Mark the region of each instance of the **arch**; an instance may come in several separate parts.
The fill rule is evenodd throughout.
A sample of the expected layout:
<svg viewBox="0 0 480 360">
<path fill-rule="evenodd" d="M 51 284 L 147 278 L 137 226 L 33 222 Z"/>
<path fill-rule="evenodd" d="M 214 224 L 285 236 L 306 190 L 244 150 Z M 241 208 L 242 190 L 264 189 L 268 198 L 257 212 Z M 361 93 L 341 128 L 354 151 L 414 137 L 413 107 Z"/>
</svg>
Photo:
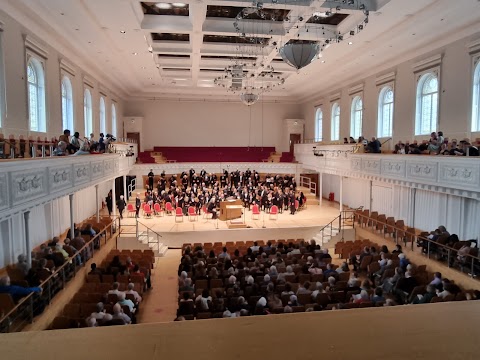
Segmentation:
<svg viewBox="0 0 480 360">
<path fill-rule="evenodd" d="M 378 105 L 378 128 L 377 135 L 379 138 L 392 136 L 393 130 L 393 121 L 394 99 L 394 94 L 393 90 L 391 86 L 386 86 L 381 89 L 379 96 Z"/>
<path fill-rule="evenodd" d="M 321 109 L 322 108 L 318 108 L 316 112 L 315 119 L 315 141 L 319 142 L 323 141 L 323 113 Z"/>
<path fill-rule="evenodd" d="M 436 74 L 432 72 L 422 75 L 417 86 L 416 111 L 415 135 L 428 135 L 432 132 L 436 131 L 438 120 L 438 91 L 439 87 L 438 78 Z"/>
<path fill-rule="evenodd" d="M 480 60 L 476 65 L 474 72 L 473 83 L 473 93 L 472 114 L 472 132 L 480 132 Z"/>
<path fill-rule="evenodd" d="M 350 132 L 350 136 L 355 139 L 359 138 L 362 134 L 363 107 L 363 102 L 361 96 L 357 96 L 353 98 L 351 106 L 351 117 Z"/>
<path fill-rule="evenodd" d="M 93 131 L 93 124 L 92 103 L 92 98 L 91 93 L 89 89 L 85 89 L 84 94 L 84 117 L 85 133 L 85 137 L 90 137 L 90 135 Z"/>
<path fill-rule="evenodd" d="M 338 103 L 334 103 L 332 106 L 331 123 L 331 140 L 334 141 L 338 141 L 340 136 L 340 107 Z"/>
<path fill-rule="evenodd" d="M 99 107 L 100 123 L 100 132 L 104 134 L 106 134 L 106 113 L 105 100 L 103 96 L 101 96 L 100 99 Z"/>
<path fill-rule="evenodd" d="M 64 76 L 61 83 L 62 105 L 62 121 L 63 129 L 68 129 L 72 131 L 74 130 L 73 117 L 73 90 L 71 82 L 68 76 Z"/>
<path fill-rule="evenodd" d="M 31 131 L 42 132 L 46 132 L 45 84 L 45 75 L 42 63 L 38 59 L 31 57 L 27 64 L 27 79 L 29 120 L 29 127 Z"/>
</svg>

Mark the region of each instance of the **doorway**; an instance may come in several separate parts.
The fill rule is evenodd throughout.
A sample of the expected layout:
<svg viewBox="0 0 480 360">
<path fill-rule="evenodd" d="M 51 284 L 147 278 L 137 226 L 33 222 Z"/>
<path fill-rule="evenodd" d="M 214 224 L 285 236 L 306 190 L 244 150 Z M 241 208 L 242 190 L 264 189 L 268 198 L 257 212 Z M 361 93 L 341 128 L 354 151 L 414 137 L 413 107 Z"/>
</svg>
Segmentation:
<svg viewBox="0 0 480 360">
<path fill-rule="evenodd" d="M 294 153 L 294 145 L 301 142 L 301 134 L 290 134 L 289 147 L 290 145 L 290 154 L 293 155 Z"/>
<path fill-rule="evenodd" d="M 138 145 L 138 150 L 136 151 L 140 152 L 141 147 L 140 140 L 140 133 L 138 132 L 127 132 L 126 136 L 128 139 L 132 139 L 136 141 Z M 136 155 L 138 155 L 137 153 Z"/>
</svg>

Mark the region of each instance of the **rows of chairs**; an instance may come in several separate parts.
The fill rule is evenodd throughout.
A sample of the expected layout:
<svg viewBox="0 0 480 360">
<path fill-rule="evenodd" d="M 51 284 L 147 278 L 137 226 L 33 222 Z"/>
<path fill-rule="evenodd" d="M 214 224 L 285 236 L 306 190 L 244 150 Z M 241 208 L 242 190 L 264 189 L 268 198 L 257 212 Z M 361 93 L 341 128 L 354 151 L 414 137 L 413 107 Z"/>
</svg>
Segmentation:
<svg viewBox="0 0 480 360">
<path fill-rule="evenodd" d="M 53 155 L 54 147 L 58 144 L 58 140 L 54 137 L 49 140 L 46 136 L 43 138 L 39 136 L 35 138 L 31 136 L 26 137 L 22 135 L 17 136 L 10 134 L 6 139 L 3 133 L 0 133 L 0 159 L 13 158 L 25 158 L 48 157 Z"/>
</svg>

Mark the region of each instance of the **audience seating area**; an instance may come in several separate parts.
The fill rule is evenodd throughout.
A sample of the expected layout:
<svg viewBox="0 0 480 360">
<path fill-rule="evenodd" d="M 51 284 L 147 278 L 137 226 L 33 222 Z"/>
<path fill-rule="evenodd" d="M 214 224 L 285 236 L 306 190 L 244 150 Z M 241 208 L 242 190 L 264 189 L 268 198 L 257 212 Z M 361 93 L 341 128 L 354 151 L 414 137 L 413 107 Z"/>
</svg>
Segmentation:
<svg viewBox="0 0 480 360">
<path fill-rule="evenodd" d="M 187 147 L 156 147 L 151 151 L 140 152 L 138 159 L 143 163 L 155 163 L 155 157 L 162 157 L 167 162 L 258 162 L 267 161 L 272 153 L 275 153 L 275 147 Z M 287 157 L 284 152 L 281 157 L 280 161 L 285 162 L 292 161 L 294 157 Z"/>
<path fill-rule="evenodd" d="M 131 259 L 132 263 L 140 265 L 140 272 L 150 275 L 155 259 L 153 250 L 112 250 L 107 257 L 102 263 L 101 267 L 97 267 L 94 273 L 90 272 L 86 277 L 86 281 L 83 285 L 64 308 L 62 314 L 56 317 L 52 323 L 49 329 L 60 329 L 86 327 L 88 318 L 97 311 L 97 304 L 100 302 L 104 304 L 105 312 L 113 315 L 113 307 L 118 301 L 118 296 L 108 292 L 113 289 L 114 282 L 119 283 L 118 291 L 125 292 L 129 283 L 134 283 L 134 289 L 141 297 L 146 289 L 144 276 L 137 276 L 133 273 L 122 272 L 119 268 L 115 268 L 110 266 L 116 255 L 122 264 L 126 264 L 127 259 Z M 138 314 L 139 307 L 137 304 L 135 314 L 132 313 L 127 305 L 122 305 L 122 312 L 132 319 Z M 121 325 L 125 324 L 114 320 L 96 323 L 100 326 Z M 126 294 L 126 298 L 135 303 L 135 297 L 130 294 Z"/>
<path fill-rule="evenodd" d="M 102 218 L 97 223 L 95 216 L 75 225 L 79 230 L 90 227 L 98 234 L 93 237 L 89 235 L 79 235 L 77 248 L 72 247 L 76 239 L 68 243 L 64 241 L 69 237 L 69 229 L 55 238 L 41 244 L 32 250 L 32 261 L 27 276 L 25 270 L 19 267 L 19 263 L 11 264 L 6 267 L 6 274 L 10 278 L 11 284 L 27 288 L 40 286 L 44 291 L 40 295 L 35 294 L 29 295 L 34 301 L 23 301 L 27 298 L 15 299 L 8 293 L 0 293 L 0 332 L 9 331 L 19 331 L 29 322 L 33 320 L 31 316 L 36 316 L 42 313 L 45 308 L 60 291 L 65 288 L 66 284 L 75 277 L 76 269 L 81 266 L 101 247 L 102 243 L 106 243 L 113 234 L 112 228 L 113 222 L 109 217 Z M 61 251 L 55 246 L 60 244 Z M 16 311 L 14 308 L 20 303 Z"/>
<path fill-rule="evenodd" d="M 392 217 L 388 217 L 375 211 L 363 210 L 359 209 L 355 211 L 355 220 L 358 225 L 369 228 L 374 231 L 393 238 L 397 243 L 410 244 L 411 251 L 417 247 L 427 256 L 442 262 L 449 267 L 454 267 L 463 272 L 467 273 L 471 276 L 475 276 L 480 274 L 480 262 L 478 244 L 475 240 L 464 240 L 460 241 L 457 236 L 456 240 L 449 236 L 439 236 L 435 241 L 428 238 L 431 233 L 414 228 L 405 226 L 404 220 L 396 220 Z M 470 248 L 466 254 L 462 254 L 461 258 L 458 257 L 458 251 L 465 246 Z M 475 247 L 470 247 L 472 242 L 475 242 Z"/>
<path fill-rule="evenodd" d="M 427 272 L 425 265 L 416 266 L 412 264 L 406 267 L 400 262 L 398 253 L 385 255 L 393 262 L 378 277 L 380 253 L 368 257 L 364 256 L 354 272 L 345 260 L 340 269 L 331 263 L 332 259 L 327 251 L 321 251 L 313 243 L 309 244 L 300 239 L 295 239 L 264 242 L 260 241 L 237 242 L 196 244 L 184 244 L 182 248 L 183 254 L 179 270 L 179 306 L 176 320 L 187 320 L 257 315 L 278 314 L 288 312 L 296 312 L 359 308 L 416 303 L 417 296 L 427 293 L 427 285 L 434 278 L 433 274 Z M 334 252 L 346 259 L 360 254 L 364 247 L 380 249 L 377 245 L 368 240 L 357 240 L 337 244 Z M 455 294 L 433 296 L 431 302 L 477 299 L 480 293 L 473 291 L 463 291 L 459 289 Z M 405 293 L 402 281 L 397 279 L 390 287 L 381 285 L 394 279 L 395 273 L 405 271 L 409 275 L 399 277 L 404 280 L 413 276 L 415 282 L 413 291 Z M 182 275 L 182 269 L 191 267 L 186 279 Z M 193 290 L 184 290 L 186 286 L 192 286 Z M 453 281 L 448 286 L 454 287 Z"/>
<path fill-rule="evenodd" d="M 0 159 L 13 158 L 31 158 L 52 156 L 54 147 L 58 144 L 57 138 L 47 139 L 46 137 L 42 138 L 40 136 L 36 137 L 30 136 L 26 138 L 22 135 L 17 136 L 10 134 L 7 139 L 2 132 L 0 134 Z"/>
</svg>

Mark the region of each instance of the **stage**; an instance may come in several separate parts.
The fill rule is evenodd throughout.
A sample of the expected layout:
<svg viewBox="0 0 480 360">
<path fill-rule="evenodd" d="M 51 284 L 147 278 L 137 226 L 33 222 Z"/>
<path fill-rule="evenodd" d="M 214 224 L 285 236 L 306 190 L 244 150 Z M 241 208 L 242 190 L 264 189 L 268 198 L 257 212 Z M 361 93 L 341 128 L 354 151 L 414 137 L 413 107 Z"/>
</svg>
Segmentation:
<svg viewBox="0 0 480 360">
<path fill-rule="evenodd" d="M 166 215 L 159 217 L 153 216 L 149 218 L 139 216 L 139 232 L 146 230 L 142 224 L 163 236 L 161 242 L 170 247 L 178 247 L 187 242 L 194 243 L 215 242 L 281 239 L 295 239 L 302 238 L 309 240 L 325 225 L 339 215 L 338 204 L 324 200 L 322 206 L 312 204 L 311 198 L 307 208 L 297 212 L 294 216 L 289 211 L 285 211 L 277 216 L 272 216 L 262 211 L 258 218 L 252 220 L 252 211 L 245 209 L 244 217 L 247 228 L 237 229 L 229 229 L 230 221 L 215 220 L 204 218 L 203 214 L 191 219 L 187 216 L 175 219 L 175 215 Z M 126 232 L 134 233 L 136 220 L 133 216 L 128 218 L 125 212 L 124 220 L 120 221 Z M 130 202 L 135 200 L 131 198 Z"/>
</svg>

